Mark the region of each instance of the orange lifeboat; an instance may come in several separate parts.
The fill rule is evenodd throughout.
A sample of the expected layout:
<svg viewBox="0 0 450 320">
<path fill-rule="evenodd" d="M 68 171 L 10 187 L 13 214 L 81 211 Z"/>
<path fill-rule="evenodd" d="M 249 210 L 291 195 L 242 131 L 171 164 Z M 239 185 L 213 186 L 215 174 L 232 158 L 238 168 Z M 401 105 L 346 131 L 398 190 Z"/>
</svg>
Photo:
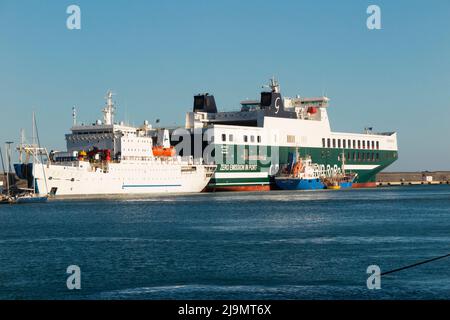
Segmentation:
<svg viewBox="0 0 450 320">
<path fill-rule="evenodd" d="M 173 157 L 175 154 L 175 148 L 172 146 L 168 148 L 165 148 L 161 146 L 156 146 L 152 148 L 153 155 L 156 157 Z"/>
</svg>

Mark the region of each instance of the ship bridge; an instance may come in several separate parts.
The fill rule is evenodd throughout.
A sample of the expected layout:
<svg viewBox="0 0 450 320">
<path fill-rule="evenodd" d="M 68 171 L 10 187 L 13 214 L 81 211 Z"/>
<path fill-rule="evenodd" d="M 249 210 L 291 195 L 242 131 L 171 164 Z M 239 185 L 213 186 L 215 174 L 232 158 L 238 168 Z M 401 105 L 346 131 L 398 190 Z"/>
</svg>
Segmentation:
<svg viewBox="0 0 450 320">
<path fill-rule="evenodd" d="M 270 91 L 261 92 L 260 100 L 247 100 L 241 101 L 241 107 L 240 111 L 223 112 L 218 112 L 214 96 L 207 93 L 203 94 L 199 94 L 194 97 L 194 103 L 193 112 L 189 112 L 186 116 L 186 128 L 204 128 L 213 124 L 258 127 L 264 127 L 264 118 L 269 117 L 291 119 L 296 119 L 318 121 L 329 121 L 326 114 L 329 101 L 328 97 L 304 98 L 298 96 L 295 98 L 282 97 L 278 82 L 272 79 L 269 87 Z"/>
<path fill-rule="evenodd" d="M 108 150 L 114 159 L 151 157 L 152 153 L 151 149 L 158 136 L 158 130 L 153 129 L 151 125 L 146 120 L 141 127 L 136 127 L 127 125 L 122 122 L 118 123 L 114 122 L 115 107 L 112 98 L 112 93 L 108 92 L 106 99 L 106 106 L 102 109 L 103 115 L 103 120 L 97 120 L 93 123 L 89 124 L 78 124 L 76 120 L 76 112 L 73 108 L 73 125 L 70 133 L 66 135 L 67 152 L 58 152 L 54 154 L 56 158 L 63 158 L 68 159 L 76 158 L 79 152 L 93 150 Z"/>
</svg>

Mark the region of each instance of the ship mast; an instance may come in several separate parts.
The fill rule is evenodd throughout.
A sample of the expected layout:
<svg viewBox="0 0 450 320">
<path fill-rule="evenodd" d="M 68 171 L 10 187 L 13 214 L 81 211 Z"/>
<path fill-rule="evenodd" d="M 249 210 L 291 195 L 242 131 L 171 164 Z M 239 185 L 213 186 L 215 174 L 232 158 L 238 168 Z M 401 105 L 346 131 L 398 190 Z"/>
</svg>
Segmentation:
<svg viewBox="0 0 450 320">
<path fill-rule="evenodd" d="M 75 127 L 77 124 L 77 115 L 76 108 L 74 105 L 72 108 L 72 114 L 73 126 Z"/>
<path fill-rule="evenodd" d="M 345 153 L 343 148 L 342 155 L 342 172 L 345 176 L 345 159 L 346 161 L 345 157 Z"/>
<path fill-rule="evenodd" d="M 263 88 L 270 88 L 272 92 L 276 93 L 280 93 L 280 85 L 278 81 L 276 80 L 274 76 L 270 79 L 269 85 L 263 85 Z"/>
<path fill-rule="evenodd" d="M 270 85 L 269 85 L 272 91 L 272 92 L 276 93 L 280 93 L 280 87 L 279 82 L 275 79 L 274 75 L 271 80 L 270 78 Z"/>
<path fill-rule="evenodd" d="M 105 97 L 107 101 L 105 108 L 102 111 L 104 115 L 104 124 L 106 125 L 110 125 L 114 124 L 114 115 L 115 109 L 114 104 L 112 99 L 113 95 L 114 94 L 110 91 L 109 90 L 106 97 Z"/>
</svg>

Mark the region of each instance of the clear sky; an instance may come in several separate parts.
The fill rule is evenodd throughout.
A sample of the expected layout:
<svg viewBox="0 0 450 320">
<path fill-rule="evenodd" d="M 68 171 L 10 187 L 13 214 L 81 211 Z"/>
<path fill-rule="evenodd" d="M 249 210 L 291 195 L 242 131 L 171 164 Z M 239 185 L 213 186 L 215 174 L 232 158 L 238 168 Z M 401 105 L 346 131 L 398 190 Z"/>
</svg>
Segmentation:
<svg viewBox="0 0 450 320">
<path fill-rule="evenodd" d="M 343 1 L 300 0 L 254 1 L 250 0 L 204 1 L 131 1 L 57 0 L 49 1 L 0 0 L 0 142 L 11 140 L 18 141 L 20 127 L 31 128 L 31 111 L 36 110 L 42 144 L 51 149 L 64 149 L 64 136 L 71 124 L 71 107 L 77 105 L 79 121 L 92 122 L 100 117 L 106 91 L 110 89 L 117 93 L 118 117 L 135 124 L 160 118 L 163 125 L 184 125 L 185 113 L 192 109 L 192 95 L 201 92 L 213 92 L 220 109 L 227 110 L 238 107 L 240 99 L 258 97 L 261 86 L 273 75 L 279 78 L 284 95 L 316 96 L 325 93 L 332 99 L 329 111 L 333 131 L 360 132 L 367 126 L 373 126 L 375 131 L 398 131 L 400 160 L 388 170 L 450 170 L 450 0 L 418 1 L 367 1 L 363 0 Z M 66 9 L 71 3 L 81 7 L 81 30 L 67 30 L 66 25 Z M 367 8 L 371 3 L 381 7 L 382 30 L 370 30 L 366 28 Z"/>
</svg>

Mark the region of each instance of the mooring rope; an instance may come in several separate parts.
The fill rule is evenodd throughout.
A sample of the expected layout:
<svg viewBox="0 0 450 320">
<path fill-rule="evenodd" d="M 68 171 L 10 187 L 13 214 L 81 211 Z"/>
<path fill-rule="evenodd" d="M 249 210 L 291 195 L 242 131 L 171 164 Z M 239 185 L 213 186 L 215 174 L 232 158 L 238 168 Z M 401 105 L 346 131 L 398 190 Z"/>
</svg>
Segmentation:
<svg viewBox="0 0 450 320">
<path fill-rule="evenodd" d="M 395 269 L 385 272 L 384 272 L 379 275 L 385 275 L 400 271 L 418 266 L 424 264 L 449 257 L 450 257 L 450 253 L 448 253 L 448 254 L 430 259 L 412 264 L 410 265 Z"/>
</svg>

